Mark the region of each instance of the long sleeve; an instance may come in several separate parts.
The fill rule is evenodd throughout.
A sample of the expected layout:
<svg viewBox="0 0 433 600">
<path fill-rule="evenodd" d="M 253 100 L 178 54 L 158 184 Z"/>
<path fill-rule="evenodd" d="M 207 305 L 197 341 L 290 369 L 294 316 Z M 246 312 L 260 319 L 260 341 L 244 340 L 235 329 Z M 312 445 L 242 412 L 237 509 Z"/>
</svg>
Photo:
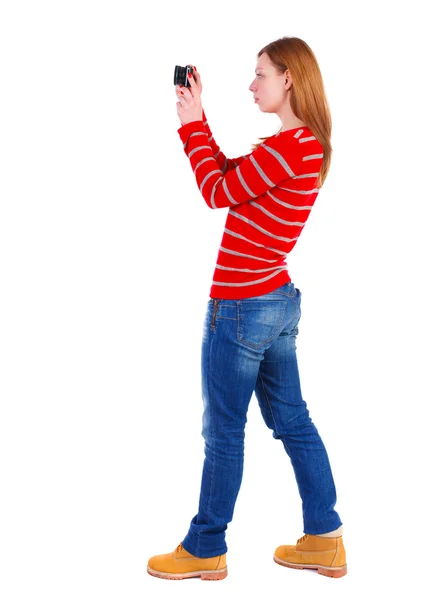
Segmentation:
<svg viewBox="0 0 433 600">
<path fill-rule="evenodd" d="M 208 138 L 208 132 L 202 120 L 190 122 L 182 126 L 177 130 L 184 145 L 184 150 L 190 161 L 200 191 L 208 206 L 213 209 L 231 207 L 251 200 L 260 196 L 280 183 L 290 178 L 294 178 L 299 171 L 302 158 L 301 154 L 289 137 L 285 136 L 271 136 L 238 165 L 224 174 L 219 163 L 215 158 L 211 144 Z"/>
<path fill-rule="evenodd" d="M 237 158 L 230 159 L 225 156 L 216 142 L 214 138 L 203 109 L 202 110 L 202 120 L 205 126 L 208 137 L 208 140 L 212 149 L 213 154 L 221 170 L 224 174 L 239 165 L 242 161 L 248 157 L 251 153 L 246 154 L 241 156 Z"/>
</svg>

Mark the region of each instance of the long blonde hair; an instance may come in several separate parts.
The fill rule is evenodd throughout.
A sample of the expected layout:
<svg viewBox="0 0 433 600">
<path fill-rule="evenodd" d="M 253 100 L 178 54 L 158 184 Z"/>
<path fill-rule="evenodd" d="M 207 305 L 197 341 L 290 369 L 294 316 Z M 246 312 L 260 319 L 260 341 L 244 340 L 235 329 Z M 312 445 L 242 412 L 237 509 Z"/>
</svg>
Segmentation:
<svg viewBox="0 0 433 600">
<path fill-rule="evenodd" d="M 266 53 L 279 74 L 284 74 L 288 69 L 293 80 L 291 90 L 290 105 L 295 116 L 306 124 L 323 148 L 323 159 L 316 186 L 321 188 L 325 181 L 330 167 L 332 150 L 331 141 L 332 119 L 324 88 L 321 72 L 316 58 L 313 52 L 306 42 L 299 38 L 285 36 L 268 44 L 259 51 L 257 58 Z M 260 138 L 260 142 L 252 145 L 253 152 L 270 136 Z M 277 133 L 283 131 L 281 127 Z"/>
</svg>

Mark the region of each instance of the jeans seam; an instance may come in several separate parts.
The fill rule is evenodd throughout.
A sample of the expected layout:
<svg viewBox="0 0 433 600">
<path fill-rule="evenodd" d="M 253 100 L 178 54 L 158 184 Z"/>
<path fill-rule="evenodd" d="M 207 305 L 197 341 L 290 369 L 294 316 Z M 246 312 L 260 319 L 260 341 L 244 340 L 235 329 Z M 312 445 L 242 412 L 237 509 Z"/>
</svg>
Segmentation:
<svg viewBox="0 0 433 600">
<path fill-rule="evenodd" d="M 208 342 L 207 371 L 207 392 L 209 412 L 210 424 L 210 435 L 211 441 L 213 438 L 213 433 L 214 421 L 212 413 L 212 402 L 210 396 L 210 371 L 211 359 L 210 361 L 211 353 L 211 345 L 214 339 L 211 337 Z M 213 485 L 214 477 L 214 464 L 215 462 L 213 454 L 213 450 L 211 450 L 210 455 L 212 456 L 210 484 L 208 497 L 206 505 L 206 514 L 208 514 L 208 509 L 210 502 L 212 494 Z M 200 536 L 198 536 L 197 545 L 197 552 L 199 555 L 201 547 L 201 543 Z M 211 448 L 211 444 L 209 441 L 209 445 Z"/>
<path fill-rule="evenodd" d="M 270 402 L 269 401 L 268 395 L 267 395 L 264 383 L 263 384 L 263 379 L 259 371 L 259 376 L 261 383 L 264 395 L 266 399 L 267 404 L 269 408 L 272 419 L 274 423 L 275 428 L 275 432 L 279 435 L 279 433 L 277 429 L 276 423 Z"/>
<path fill-rule="evenodd" d="M 270 294 L 266 294 L 262 296 L 253 297 L 258 299 L 262 299 L 266 296 L 279 295 L 281 295 L 287 298 L 293 298 L 294 296 L 294 294 L 290 294 L 283 292 L 278 292 L 276 291 L 272 292 L 268 293 Z M 250 300 L 253 298 L 245 298 L 245 300 Z"/>
<path fill-rule="evenodd" d="M 300 313 L 296 300 L 292 297 L 291 299 L 293 303 L 295 306 L 294 316 L 292 318 L 287 327 L 291 327 L 290 331 L 294 330 L 293 329 L 293 324 L 296 320 L 299 315 L 300 318 Z"/>
</svg>

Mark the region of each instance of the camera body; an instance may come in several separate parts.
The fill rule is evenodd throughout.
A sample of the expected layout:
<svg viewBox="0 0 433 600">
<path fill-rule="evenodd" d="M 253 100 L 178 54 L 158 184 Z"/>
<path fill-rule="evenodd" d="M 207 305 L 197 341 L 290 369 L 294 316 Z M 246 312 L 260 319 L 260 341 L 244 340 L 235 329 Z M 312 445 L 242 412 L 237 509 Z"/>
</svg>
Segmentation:
<svg viewBox="0 0 433 600">
<path fill-rule="evenodd" d="M 193 67 L 188 65 L 184 67 L 177 65 L 176 64 L 174 72 L 174 85 L 181 85 L 185 87 L 191 87 L 191 84 L 189 82 L 188 73 L 191 73 L 193 77 Z"/>
</svg>

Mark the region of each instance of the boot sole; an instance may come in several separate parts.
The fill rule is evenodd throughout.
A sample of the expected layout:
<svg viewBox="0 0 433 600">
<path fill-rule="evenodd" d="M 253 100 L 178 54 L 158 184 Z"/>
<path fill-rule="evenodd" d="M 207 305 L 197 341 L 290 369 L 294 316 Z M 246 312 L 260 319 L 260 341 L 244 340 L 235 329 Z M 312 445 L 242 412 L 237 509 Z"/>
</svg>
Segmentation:
<svg viewBox="0 0 433 600">
<path fill-rule="evenodd" d="M 322 565 L 313 565 L 315 564 L 303 565 L 297 564 L 284 561 L 278 558 L 274 555 L 273 559 L 276 563 L 290 568 L 299 569 L 310 569 L 317 570 L 319 574 L 330 577 L 337 578 L 342 577 L 347 574 L 347 564 L 337 567 L 326 567 Z"/>
<path fill-rule="evenodd" d="M 199 577 L 203 580 L 219 580 L 223 579 L 227 576 L 228 572 L 226 567 L 222 569 L 214 570 L 203 570 L 195 571 L 184 573 L 171 573 L 156 571 L 147 566 L 147 571 L 150 575 L 161 578 L 179 580 L 187 578 Z"/>
</svg>

